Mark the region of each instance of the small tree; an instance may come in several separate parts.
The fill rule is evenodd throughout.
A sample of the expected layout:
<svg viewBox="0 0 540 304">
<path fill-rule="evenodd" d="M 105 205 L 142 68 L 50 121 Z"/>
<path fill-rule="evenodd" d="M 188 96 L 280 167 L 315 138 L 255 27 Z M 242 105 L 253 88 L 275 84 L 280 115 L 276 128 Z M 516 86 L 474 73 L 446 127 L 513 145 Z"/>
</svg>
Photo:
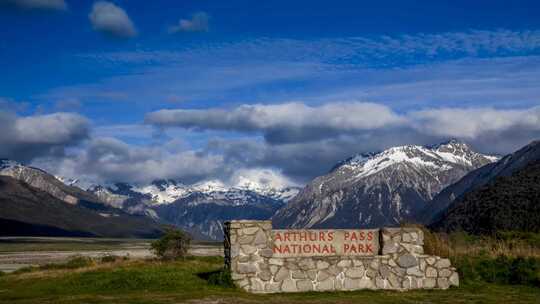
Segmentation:
<svg viewBox="0 0 540 304">
<path fill-rule="evenodd" d="M 181 230 L 170 227 L 165 229 L 165 233 L 160 239 L 153 242 L 151 244 L 152 251 L 160 258 L 169 260 L 174 259 L 183 258 L 187 255 L 190 245 L 192 239 L 189 234 Z"/>
</svg>

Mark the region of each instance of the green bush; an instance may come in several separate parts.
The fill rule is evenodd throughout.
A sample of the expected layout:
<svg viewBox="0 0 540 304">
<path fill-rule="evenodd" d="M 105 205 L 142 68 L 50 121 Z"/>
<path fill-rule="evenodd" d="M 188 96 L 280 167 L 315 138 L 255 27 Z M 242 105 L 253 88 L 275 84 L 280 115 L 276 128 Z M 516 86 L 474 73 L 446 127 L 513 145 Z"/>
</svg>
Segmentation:
<svg viewBox="0 0 540 304">
<path fill-rule="evenodd" d="M 112 255 L 108 255 L 101 257 L 101 263 L 111 263 L 116 262 L 119 258 L 118 256 Z"/>
<path fill-rule="evenodd" d="M 210 274 L 209 273 L 208 279 L 208 283 L 212 285 L 215 285 L 228 288 L 234 288 L 235 286 L 233 281 L 231 275 L 230 271 L 223 269 L 224 270 L 217 271 Z"/>
<path fill-rule="evenodd" d="M 494 258 L 485 255 L 473 257 L 460 257 L 455 259 L 455 264 L 463 281 L 474 282 L 484 282 L 502 284 L 525 285 L 536 286 L 540 287 L 540 259 L 532 257 L 525 258 L 523 257 L 513 257 L 501 256 Z"/>
<path fill-rule="evenodd" d="M 184 231 L 172 228 L 167 228 L 164 236 L 157 240 L 151 243 L 151 247 L 153 251 L 159 258 L 168 260 L 173 259 L 183 258 L 187 256 L 190 245 L 192 239 L 190 235 Z"/>
</svg>

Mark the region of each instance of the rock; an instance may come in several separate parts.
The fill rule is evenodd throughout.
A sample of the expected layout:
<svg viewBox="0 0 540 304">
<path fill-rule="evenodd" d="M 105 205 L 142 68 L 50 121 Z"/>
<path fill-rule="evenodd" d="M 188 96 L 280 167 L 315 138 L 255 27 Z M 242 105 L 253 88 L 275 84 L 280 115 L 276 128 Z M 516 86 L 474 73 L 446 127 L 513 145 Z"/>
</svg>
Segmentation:
<svg viewBox="0 0 540 304">
<path fill-rule="evenodd" d="M 315 280 L 317 276 L 317 270 L 308 270 L 307 273 L 307 277 L 312 280 Z"/>
<path fill-rule="evenodd" d="M 450 285 L 453 286 L 459 286 L 459 276 L 457 272 L 455 272 L 450 276 L 449 281 Z"/>
<path fill-rule="evenodd" d="M 268 248 L 264 249 L 263 249 L 259 251 L 259 255 L 263 257 L 269 258 L 273 256 L 273 252 L 272 249 Z"/>
<path fill-rule="evenodd" d="M 407 277 L 409 278 L 405 278 L 402 283 L 402 288 L 407 289 L 414 289 L 419 288 L 418 283 L 419 282 L 416 278 L 412 277 Z"/>
<path fill-rule="evenodd" d="M 364 289 L 374 289 L 375 287 L 375 283 L 374 285 L 373 280 L 366 277 L 365 277 L 361 279 L 360 278 L 359 287 L 359 288 Z"/>
<path fill-rule="evenodd" d="M 313 290 L 313 285 L 311 281 L 312 280 L 298 280 L 296 284 L 298 290 L 302 292 L 310 291 Z"/>
<path fill-rule="evenodd" d="M 254 244 L 257 245 L 267 244 L 268 240 L 268 236 L 263 232 L 265 231 L 259 230 L 255 236 L 254 240 Z"/>
<path fill-rule="evenodd" d="M 363 268 L 363 264 L 361 260 L 353 260 L 352 263 L 353 261 L 353 266 L 356 267 L 362 266 Z"/>
<path fill-rule="evenodd" d="M 378 272 L 375 270 L 371 268 L 369 268 L 368 270 L 367 268 L 366 275 L 367 277 L 374 278 L 376 277 Z"/>
<path fill-rule="evenodd" d="M 382 251 L 383 255 L 397 253 L 399 248 L 399 244 L 395 242 L 391 241 L 388 241 L 390 242 L 384 244 Z"/>
<path fill-rule="evenodd" d="M 241 245 L 241 249 L 243 253 L 247 255 L 255 253 L 257 250 L 257 248 L 253 246 L 249 245 Z"/>
<path fill-rule="evenodd" d="M 345 278 L 343 284 L 343 288 L 347 290 L 351 290 L 358 289 L 360 285 L 360 280 L 357 279 Z"/>
<path fill-rule="evenodd" d="M 444 289 L 448 289 L 450 285 L 449 284 L 449 280 L 446 278 L 438 278 L 437 280 L 437 284 L 439 288 Z"/>
<path fill-rule="evenodd" d="M 356 268 L 352 268 L 348 269 L 345 273 L 345 276 L 351 278 L 359 278 L 363 277 L 365 272 L 363 267 L 354 267 Z"/>
<path fill-rule="evenodd" d="M 439 270 L 439 276 L 442 277 L 447 278 L 451 276 L 452 275 L 452 271 L 446 268 L 447 269 L 443 269 Z"/>
<path fill-rule="evenodd" d="M 351 266 L 351 261 L 349 260 L 343 260 L 339 262 L 338 262 L 337 266 L 340 267 L 347 267 Z"/>
<path fill-rule="evenodd" d="M 271 283 L 267 283 L 265 286 L 265 291 L 268 292 L 279 292 L 280 290 L 280 283 L 273 282 Z"/>
<path fill-rule="evenodd" d="M 419 265 L 418 264 L 418 260 L 413 255 L 409 254 L 404 254 L 399 257 L 397 262 L 401 267 L 408 268 Z"/>
<path fill-rule="evenodd" d="M 440 269 L 443 268 L 447 268 L 451 266 L 450 260 L 448 259 L 441 259 L 436 262 L 435 266 Z"/>
<path fill-rule="evenodd" d="M 334 290 L 334 280 L 331 278 L 330 278 L 318 283 L 316 289 L 319 291 L 329 291 Z"/>
<path fill-rule="evenodd" d="M 238 263 L 237 266 L 236 271 L 241 274 L 254 273 L 258 272 L 256 266 L 250 263 Z"/>
<path fill-rule="evenodd" d="M 403 243 L 404 242 L 409 243 L 413 241 L 413 239 L 411 235 L 411 233 L 404 233 L 402 236 Z"/>
<path fill-rule="evenodd" d="M 325 269 L 329 267 L 331 265 L 327 262 L 323 261 L 317 261 L 316 265 L 317 269 Z"/>
<path fill-rule="evenodd" d="M 238 243 L 243 244 L 251 244 L 253 242 L 254 236 L 250 235 L 246 235 L 244 236 L 243 236 L 238 239 Z"/>
<path fill-rule="evenodd" d="M 295 270 L 297 271 L 292 271 L 292 278 L 295 279 L 305 279 L 307 277 L 305 273 L 306 272 L 304 272 L 300 270 Z"/>
<path fill-rule="evenodd" d="M 341 272 L 339 268 L 333 265 L 329 267 L 327 271 L 331 274 L 335 276 L 336 275 L 337 275 Z"/>
<path fill-rule="evenodd" d="M 281 290 L 284 292 L 294 292 L 298 291 L 298 290 L 294 281 L 294 280 L 288 278 L 284 280 L 281 286 Z"/>
<path fill-rule="evenodd" d="M 263 281 L 269 281 L 271 279 L 272 275 L 271 273 L 266 271 L 263 271 L 258 274 L 259 278 Z"/>
<path fill-rule="evenodd" d="M 231 274 L 231 279 L 235 281 L 240 280 L 245 278 L 246 276 L 245 274 L 241 274 L 233 272 Z"/>
<path fill-rule="evenodd" d="M 289 271 L 287 268 L 283 267 L 281 267 L 276 274 L 274 278 L 275 281 L 280 282 L 287 278 L 289 278 Z"/>
<path fill-rule="evenodd" d="M 424 275 L 424 273 L 417 267 L 410 267 L 412 268 L 408 268 L 406 273 L 409 275 L 412 275 L 418 277 L 423 277 Z"/>
<path fill-rule="evenodd" d="M 406 244 L 402 243 L 401 246 L 408 252 L 414 254 L 423 254 L 424 252 L 423 246 L 411 244 Z"/>
<path fill-rule="evenodd" d="M 390 273 L 390 268 L 388 266 L 384 265 L 383 265 L 379 268 L 379 272 L 382 278 L 386 279 Z"/>
<path fill-rule="evenodd" d="M 275 265 L 270 265 L 269 268 L 272 275 L 273 273 L 273 275 L 278 271 L 279 267 Z"/>
<path fill-rule="evenodd" d="M 324 271 L 319 271 L 317 275 L 317 279 L 319 282 L 324 281 L 331 276 L 326 272 Z"/>
<path fill-rule="evenodd" d="M 376 288 L 381 289 L 387 288 L 386 287 L 386 282 L 383 278 L 377 277 L 375 280 L 376 284 L 375 282 Z"/>
<path fill-rule="evenodd" d="M 250 286 L 251 284 L 250 290 L 256 292 L 260 292 L 264 291 L 264 284 L 260 279 L 256 278 L 251 278 L 250 281 Z"/>
<path fill-rule="evenodd" d="M 312 259 L 308 259 L 310 258 L 306 259 L 302 259 L 298 264 L 299 267 L 304 270 L 308 270 L 316 268 L 315 264 Z"/>
<path fill-rule="evenodd" d="M 437 269 L 432 267 L 427 267 L 426 270 L 426 277 L 431 278 L 436 278 L 438 276 L 437 271 Z"/>
<path fill-rule="evenodd" d="M 423 284 L 424 288 L 435 288 L 436 284 L 436 279 L 434 278 L 424 278 L 423 280 Z"/>
<path fill-rule="evenodd" d="M 387 280 L 393 288 L 399 289 L 401 286 L 400 282 L 395 274 L 391 273 L 390 273 Z"/>
<path fill-rule="evenodd" d="M 427 257 L 426 260 L 427 264 L 430 265 L 434 265 L 435 261 L 436 263 L 436 258 L 431 256 L 429 257 Z"/>
<path fill-rule="evenodd" d="M 249 227 L 251 228 L 246 228 L 242 229 L 243 233 L 243 234 L 248 235 L 252 235 L 256 233 L 256 232 L 260 230 L 259 227 Z"/>
<path fill-rule="evenodd" d="M 274 265 L 276 265 L 280 266 L 284 265 L 284 263 L 283 259 L 275 258 L 270 258 L 269 260 L 269 264 Z"/>
</svg>

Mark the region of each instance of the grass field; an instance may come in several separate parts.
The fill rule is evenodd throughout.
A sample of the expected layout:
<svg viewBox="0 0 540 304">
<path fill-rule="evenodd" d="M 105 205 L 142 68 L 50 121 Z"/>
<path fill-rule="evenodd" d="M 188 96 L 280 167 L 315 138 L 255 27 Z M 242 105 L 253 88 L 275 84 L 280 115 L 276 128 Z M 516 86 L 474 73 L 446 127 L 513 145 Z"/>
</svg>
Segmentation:
<svg viewBox="0 0 540 304">
<path fill-rule="evenodd" d="M 459 303 L 540 303 L 540 288 L 531 286 L 509 285 L 500 285 L 481 282 L 464 282 L 461 287 L 443 291 L 428 290 L 404 292 L 372 291 L 267 295 L 257 295 L 249 294 L 233 288 L 214 285 L 208 282 L 207 278 L 211 273 L 219 270 L 224 263 L 221 257 L 198 257 L 175 262 L 117 260 L 112 262 L 86 261 L 72 263 L 64 267 L 60 266 L 46 267 L 24 270 L 14 274 L 0 276 L 0 303 L 281 303 Z"/>
</svg>

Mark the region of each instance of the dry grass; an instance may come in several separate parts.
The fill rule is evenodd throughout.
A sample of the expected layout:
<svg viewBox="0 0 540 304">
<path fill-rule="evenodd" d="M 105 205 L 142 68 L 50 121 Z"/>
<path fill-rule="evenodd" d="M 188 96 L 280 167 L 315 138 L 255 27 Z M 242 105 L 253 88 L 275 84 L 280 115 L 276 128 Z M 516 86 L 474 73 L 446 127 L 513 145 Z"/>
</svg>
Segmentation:
<svg viewBox="0 0 540 304">
<path fill-rule="evenodd" d="M 426 253 L 449 258 L 463 256 L 480 256 L 497 257 L 501 256 L 512 257 L 533 257 L 540 258 L 540 242 L 537 241 L 540 237 L 539 235 L 518 233 L 504 233 L 494 236 L 473 236 L 460 232 L 450 234 L 433 232 L 425 228 L 422 228 L 424 232 L 425 240 L 424 248 Z"/>
</svg>

